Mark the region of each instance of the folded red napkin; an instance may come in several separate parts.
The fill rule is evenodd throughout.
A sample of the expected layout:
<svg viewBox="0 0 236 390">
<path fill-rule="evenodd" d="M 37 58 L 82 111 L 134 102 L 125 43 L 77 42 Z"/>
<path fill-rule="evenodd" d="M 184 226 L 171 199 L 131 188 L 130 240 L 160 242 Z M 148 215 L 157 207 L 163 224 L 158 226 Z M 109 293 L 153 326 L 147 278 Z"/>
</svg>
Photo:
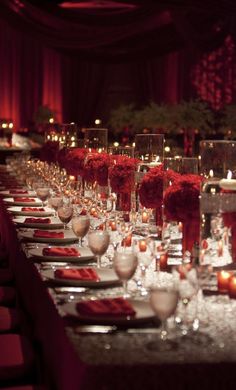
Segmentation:
<svg viewBox="0 0 236 390">
<path fill-rule="evenodd" d="M 34 198 L 30 198 L 16 197 L 15 200 L 15 202 L 35 202 L 35 199 Z"/>
<path fill-rule="evenodd" d="M 26 190 L 10 190 L 9 193 L 12 194 L 28 194 L 28 191 Z"/>
<path fill-rule="evenodd" d="M 51 223 L 51 219 L 49 218 L 25 218 L 24 224 L 25 223 L 34 223 L 49 224 Z"/>
<path fill-rule="evenodd" d="M 102 316 L 110 315 L 115 316 L 134 316 L 136 313 L 131 304 L 123 298 L 119 297 L 120 298 L 114 298 L 95 300 L 85 301 L 77 303 L 76 308 L 80 314 Z"/>
<path fill-rule="evenodd" d="M 65 279 L 78 280 L 95 281 L 99 281 L 100 279 L 97 273 L 94 269 L 90 268 L 82 268 L 78 269 L 72 268 L 68 269 L 64 268 L 60 268 L 55 271 L 54 274 L 57 278 Z"/>
<path fill-rule="evenodd" d="M 64 238 L 64 232 L 54 232 L 42 230 L 34 230 L 34 234 L 33 235 L 34 237 L 43 238 Z"/>
<path fill-rule="evenodd" d="M 34 212 L 38 212 L 45 211 L 45 209 L 43 208 L 27 207 L 23 207 L 22 206 L 21 211 L 32 212 L 30 211 Z"/>
<path fill-rule="evenodd" d="M 75 248 L 56 247 L 50 247 L 52 248 L 43 248 L 42 254 L 45 256 L 69 256 L 67 257 L 74 256 L 80 256 L 80 252 Z"/>
</svg>

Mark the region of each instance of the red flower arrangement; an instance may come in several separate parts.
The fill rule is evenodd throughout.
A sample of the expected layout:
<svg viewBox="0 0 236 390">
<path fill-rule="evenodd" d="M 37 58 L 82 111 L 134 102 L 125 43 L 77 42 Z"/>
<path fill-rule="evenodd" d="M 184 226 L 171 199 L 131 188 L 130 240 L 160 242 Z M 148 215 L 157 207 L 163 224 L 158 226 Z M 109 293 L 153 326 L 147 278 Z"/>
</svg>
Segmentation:
<svg viewBox="0 0 236 390">
<path fill-rule="evenodd" d="M 144 176 L 142 180 L 140 185 L 139 192 L 140 201 L 143 206 L 147 208 L 157 208 L 161 207 L 163 200 L 163 194 L 164 182 L 165 180 L 173 182 L 177 180 L 180 175 L 172 170 L 164 171 L 163 164 L 149 170 Z"/>
<path fill-rule="evenodd" d="M 109 167 L 111 163 L 111 156 L 105 153 L 94 153 L 88 156 L 84 167 L 84 179 L 92 183 L 96 181 L 101 186 L 107 186 L 108 184 L 108 175 Z"/>
<path fill-rule="evenodd" d="M 42 161 L 46 161 L 49 163 L 53 163 L 57 161 L 57 157 L 59 149 L 59 142 L 55 141 L 47 141 L 42 147 L 40 151 L 40 158 Z"/>
<path fill-rule="evenodd" d="M 114 160 L 114 164 L 110 167 L 109 172 L 110 186 L 111 184 L 112 191 L 118 194 L 117 199 L 117 203 L 120 203 L 119 208 L 124 211 L 130 211 L 131 205 L 131 198 L 130 196 L 132 191 L 135 187 L 135 172 L 137 163 L 136 159 L 125 156 L 118 155 L 111 156 Z"/>
<path fill-rule="evenodd" d="M 116 156 L 111 156 L 114 160 L 114 164 L 109 168 L 109 174 L 110 184 L 113 192 L 126 194 L 131 192 L 134 188 L 135 182 L 135 171 L 137 163 L 136 159 L 125 156 L 118 155 Z"/>
<path fill-rule="evenodd" d="M 189 174 L 180 176 L 165 192 L 164 197 L 164 207 L 165 213 L 167 220 L 174 221 L 179 221 L 183 222 L 183 254 L 186 250 L 191 251 L 194 243 L 195 242 L 199 241 L 200 225 L 200 203 L 199 199 L 200 191 L 200 186 L 203 180 L 201 176 Z"/>
<path fill-rule="evenodd" d="M 200 204 L 199 200 L 200 190 L 200 186 L 203 180 L 202 176 L 190 174 L 186 174 L 181 176 L 170 186 L 166 190 L 164 196 L 164 202 L 165 212 L 167 220 L 178 221 L 185 222 L 192 219 L 200 219 Z"/>
<path fill-rule="evenodd" d="M 64 166 L 69 174 L 75 176 L 79 175 L 83 177 L 84 173 L 84 165 L 86 156 L 88 152 L 88 150 L 83 148 L 74 148 L 69 150 L 67 154 L 65 156 L 64 162 Z"/>
</svg>

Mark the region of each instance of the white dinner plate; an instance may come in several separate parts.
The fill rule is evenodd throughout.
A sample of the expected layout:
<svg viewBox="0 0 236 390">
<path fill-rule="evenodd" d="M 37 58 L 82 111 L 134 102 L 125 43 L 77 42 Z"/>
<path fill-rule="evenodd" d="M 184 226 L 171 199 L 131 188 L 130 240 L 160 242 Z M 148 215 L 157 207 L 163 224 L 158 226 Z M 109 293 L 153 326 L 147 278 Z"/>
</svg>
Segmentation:
<svg viewBox="0 0 236 390">
<path fill-rule="evenodd" d="M 41 217 L 45 217 L 50 216 L 54 214 L 53 210 L 47 207 L 43 207 L 45 211 L 22 211 L 22 207 L 25 207 L 23 206 L 16 206 L 14 207 L 8 207 L 8 211 L 15 215 L 24 216 Z M 42 207 L 41 205 L 38 207 L 39 206 L 34 206 L 36 207 L 41 208 Z M 24 206 L 27 207 L 27 206 L 28 205 Z"/>
<path fill-rule="evenodd" d="M 34 232 L 33 228 L 32 230 L 31 230 L 20 232 L 20 236 L 27 241 L 36 242 L 50 243 L 61 244 L 77 242 L 78 240 L 77 235 L 76 237 L 72 230 L 65 230 L 64 233 L 64 238 L 57 238 L 35 237 L 33 236 Z M 61 230 L 58 230 L 54 231 L 58 233 Z M 50 231 L 53 232 L 54 230 Z"/>
<path fill-rule="evenodd" d="M 155 319 L 156 317 L 149 303 L 144 301 L 134 300 L 130 299 L 129 301 L 136 313 L 134 316 L 107 316 L 89 315 L 81 314 L 77 311 L 76 307 L 76 303 L 73 302 L 63 305 L 63 311 L 68 315 L 75 317 L 80 321 L 93 324 L 116 325 L 121 325 L 128 326 L 137 324 L 151 321 Z"/>
<path fill-rule="evenodd" d="M 21 190 L 16 190 L 15 189 L 16 193 L 10 193 L 15 190 L 13 188 L 12 190 L 8 190 L 0 191 L 0 196 L 3 197 L 7 198 L 24 197 L 29 197 L 33 198 L 37 197 L 37 196 L 34 191 L 30 191 L 26 190 L 28 192 L 26 193 L 21 194 L 19 193 L 18 195 L 17 191 L 21 191 Z"/>
<path fill-rule="evenodd" d="M 16 201 L 14 197 L 13 199 L 12 197 L 10 198 L 5 198 L 3 199 L 5 204 L 8 205 L 14 206 L 31 207 L 42 207 L 42 203 L 40 199 L 37 198 L 36 197 L 34 202 L 26 202 Z M 23 194 L 18 196 L 20 198 L 31 198 L 26 193 L 25 197 Z"/>
<path fill-rule="evenodd" d="M 97 269 L 96 267 L 95 270 L 97 273 L 100 279 L 99 281 L 77 280 L 71 280 L 59 278 L 56 278 L 54 274 L 54 270 L 47 270 L 43 272 L 43 275 L 57 284 L 59 284 L 65 286 L 80 286 L 84 287 L 97 288 L 106 287 L 114 285 L 120 285 L 120 282 L 117 276 L 114 271 L 115 270 L 103 268 Z"/>
<path fill-rule="evenodd" d="M 89 248 L 83 247 L 75 248 L 80 252 L 80 256 L 47 256 L 43 255 L 43 248 L 45 248 L 41 246 L 41 247 L 28 250 L 28 254 L 40 260 L 45 262 L 46 261 L 53 262 L 51 261 L 62 262 L 68 261 L 71 262 L 82 262 L 89 261 L 95 257 Z"/>
<path fill-rule="evenodd" d="M 63 228 L 63 224 L 58 218 L 52 217 L 50 218 L 51 222 L 52 223 L 28 223 L 24 222 L 27 217 L 20 216 L 18 217 L 13 219 L 13 222 L 19 226 L 37 229 L 61 229 Z M 41 218 L 40 216 L 40 219 L 48 219 L 46 218 Z"/>
</svg>

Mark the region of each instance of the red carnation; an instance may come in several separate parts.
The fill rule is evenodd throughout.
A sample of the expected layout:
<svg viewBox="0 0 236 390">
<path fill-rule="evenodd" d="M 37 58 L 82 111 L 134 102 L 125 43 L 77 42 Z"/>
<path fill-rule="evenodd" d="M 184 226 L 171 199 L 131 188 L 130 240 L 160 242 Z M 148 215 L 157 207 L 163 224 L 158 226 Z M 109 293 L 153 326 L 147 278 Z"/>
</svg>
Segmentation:
<svg viewBox="0 0 236 390">
<path fill-rule="evenodd" d="M 111 187 L 113 192 L 126 194 L 131 192 L 134 188 L 135 182 L 135 171 L 137 163 L 137 160 L 126 156 L 117 155 L 119 156 L 112 156 L 114 159 L 114 164 L 109 170 L 109 176 Z"/>
<path fill-rule="evenodd" d="M 201 176 L 191 174 L 187 174 L 181 176 L 170 186 L 166 189 L 164 196 L 164 207 L 165 213 L 167 220 L 171 220 L 184 222 L 198 219 L 199 221 L 200 215 L 200 204 L 199 200 L 200 190 L 200 186 L 203 179 Z"/>
<path fill-rule="evenodd" d="M 139 193 L 140 201 L 143 206 L 147 208 L 157 208 L 161 207 L 163 199 L 163 194 L 164 182 L 168 181 L 174 182 L 180 175 L 172 170 L 163 171 L 163 165 L 161 165 L 151 169 L 146 173 L 141 182 Z"/>
<path fill-rule="evenodd" d="M 107 186 L 108 184 L 108 172 L 111 161 L 111 159 L 110 155 L 103 153 L 94 153 L 90 155 L 89 155 L 86 161 L 84 169 L 84 178 L 89 182 L 93 182 L 97 181 L 97 183 L 101 186 Z"/>
</svg>

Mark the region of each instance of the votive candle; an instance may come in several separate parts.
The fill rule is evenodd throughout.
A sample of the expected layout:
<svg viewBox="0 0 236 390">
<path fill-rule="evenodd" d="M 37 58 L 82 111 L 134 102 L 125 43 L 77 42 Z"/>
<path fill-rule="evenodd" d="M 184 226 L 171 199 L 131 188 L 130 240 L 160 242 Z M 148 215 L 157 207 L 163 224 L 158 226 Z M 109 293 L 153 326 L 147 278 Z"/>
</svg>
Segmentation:
<svg viewBox="0 0 236 390">
<path fill-rule="evenodd" d="M 236 275 L 234 275 L 230 277 L 228 287 L 229 294 L 230 298 L 236 298 Z"/>
<path fill-rule="evenodd" d="M 223 270 L 224 271 L 218 271 L 217 274 L 217 281 L 218 291 L 221 292 L 227 292 L 229 289 L 229 282 L 230 278 L 232 275 L 231 273 Z"/>
</svg>

